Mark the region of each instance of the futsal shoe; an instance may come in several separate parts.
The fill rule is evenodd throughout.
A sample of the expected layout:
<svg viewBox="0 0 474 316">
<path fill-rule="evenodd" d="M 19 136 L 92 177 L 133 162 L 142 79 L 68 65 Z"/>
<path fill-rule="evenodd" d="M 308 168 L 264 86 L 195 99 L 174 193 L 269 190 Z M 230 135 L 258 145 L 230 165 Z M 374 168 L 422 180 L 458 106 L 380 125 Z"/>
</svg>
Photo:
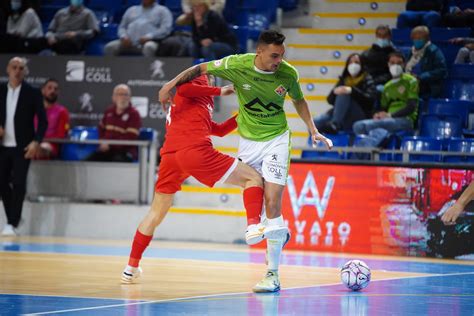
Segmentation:
<svg viewBox="0 0 474 316">
<path fill-rule="evenodd" d="M 122 275 L 121 279 L 122 283 L 128 284 L 133 283 L 136 279 L 140 277 L 142 273 L 142 270 L 139 266 L 138 268 L 132 267 L 127 265 L 122 274 Z"/>
<path fill-rule="evenodd" d="M 17 236 L 18 234 L 17 229 L 13 226 L 9 224 L 6 224 L 3 230 L 1 235 L 4 236 Z"/>
<path fill-rule="evenodd" d="M 258 224 L 253 224 L 249 225 L 245 234 L 245 239 L 247 244 L 250 245 L 254 245 L 260 242 L 265 238 L 264 235 L 265 226 L 260 223 Z"/>
<path fill-rule="evenodd" d="M 274 271 L 267 271 L 267 272 L 264 278 L 253 287 L 253 292 L 258 293 L 265 293 L 276 292 L 280 290 L 280 283 L 279 279 L 278 272 Z"/>
<path fill-rule="evenodd" d="M 286 226 L 282 226 L 276 225 L 274 226 L 266 226 L 263 232 L 264 238 L 269 239 L 286 240 L 289 230 Z"/>
</svg>

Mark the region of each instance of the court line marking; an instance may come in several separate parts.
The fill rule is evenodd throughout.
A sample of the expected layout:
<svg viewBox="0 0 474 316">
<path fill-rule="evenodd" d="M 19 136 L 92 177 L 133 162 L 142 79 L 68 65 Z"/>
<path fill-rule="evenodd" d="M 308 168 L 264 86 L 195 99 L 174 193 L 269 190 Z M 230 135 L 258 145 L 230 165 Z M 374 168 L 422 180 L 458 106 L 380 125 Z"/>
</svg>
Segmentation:
<svg viewBox="0 0 474 316">
<path fill-rule="evenodd" d="M 92 310 L 110 308 L 114 307 L 131 306 L 160 303 L 169 302 L 194 301 L 202 299 L 206 299 L 213 298 L 214 300 L 227 299 L 218 297 L 226 296 L 254 294 L 251 292 L 236 292 L 234 293 L 215 294 L 207 295 L 190 297 L 150 301 L 144 301 L 122 304 L 118 304 L 72 309 L 52 311 L 36 313 L 21 314 L 25 316 L 40 315 L 45 315 L 57 313 L 75 312 L 78 311 Z M 419 276 L 397 277 L 384 279 L 374 280 L 370 282 L 386 281 L 407 279 L 418 278 L 441 277 L 449 276 L 466 275 L 474 275 L 474 272 L 461 272 L 463 273 L 439 274 L 427 275 Z M 325 284 L 317 286 L 310 286 L 287 288 L 282 289 L 285 291 L 290 290 L 310 288 L 325 287 L 329 286 L 340 285 L 340 283 L 333 283 L 331 284 Z"/>
</svg>

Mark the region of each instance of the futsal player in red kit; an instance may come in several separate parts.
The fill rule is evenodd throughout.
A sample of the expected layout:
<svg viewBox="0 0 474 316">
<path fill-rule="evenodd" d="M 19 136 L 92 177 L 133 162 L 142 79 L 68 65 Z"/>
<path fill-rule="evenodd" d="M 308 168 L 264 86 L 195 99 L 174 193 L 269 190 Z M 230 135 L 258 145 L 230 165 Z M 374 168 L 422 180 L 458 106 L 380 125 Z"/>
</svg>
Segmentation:
<svg viewBox="0 0 474 316">
<path fill-rule="evenodd" d="M 260 217 L 263 201 L 263 182 L 261 177 L 254 169 L 232 157 L 221 153 L 213 148 L 210 135 L 223 136 L 229 133 L 237 127 L 235 116 L 220 124 L 215 123 L 212 119 L 212 113 L 214 105 L 213 97 L 229 95 L 234 92 L 233 86 L 215 87 L 209 84 L 210 77 L 203 75 L 185 84 L 178 86 L 172 105 L 169 109 L 166 121 L 166 132 L 164 145 L 160 151 L 161 157 L 158 180 L 155 187 L 155 195 L 150 209 L 148 213 L 139 225 L 134 238 L 128 264 L 122 274 L 122 281 L 129 284 L 141 274 L 139 263 L 145 250 L 149 244 L 156 227 L 161 223 L 171 206 L 175 193 L 181 189 L 181 185 L 187 177 L 192 176 L 202 183 L 210 187 L 219 182 L 236 185 L 244 188 L 243 195 L 244 204 L 247 214 L 248 225 L 260 223 Z"/>
</svg>

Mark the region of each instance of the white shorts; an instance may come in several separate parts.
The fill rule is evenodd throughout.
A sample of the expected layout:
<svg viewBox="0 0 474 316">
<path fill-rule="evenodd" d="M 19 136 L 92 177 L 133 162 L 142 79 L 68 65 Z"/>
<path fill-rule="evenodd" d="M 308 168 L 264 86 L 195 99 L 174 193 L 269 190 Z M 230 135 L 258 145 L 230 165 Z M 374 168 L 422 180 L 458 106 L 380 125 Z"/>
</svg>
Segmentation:
<svg viewBox="0 0 474 316">
<path fill-rule="evenodd" d="M 290 161 L 290 150 L 291 146 L 290 137 L 290 132 L 289 130 L 271 140 L 262 142 L 249 140 L 240 137 L 239 143 L 238 158 L 243 162 L 249 165 L 262 175 L 266 182 L 274 183 L 285 186 L 287 181 L 288 172 Z"/>
</svg>

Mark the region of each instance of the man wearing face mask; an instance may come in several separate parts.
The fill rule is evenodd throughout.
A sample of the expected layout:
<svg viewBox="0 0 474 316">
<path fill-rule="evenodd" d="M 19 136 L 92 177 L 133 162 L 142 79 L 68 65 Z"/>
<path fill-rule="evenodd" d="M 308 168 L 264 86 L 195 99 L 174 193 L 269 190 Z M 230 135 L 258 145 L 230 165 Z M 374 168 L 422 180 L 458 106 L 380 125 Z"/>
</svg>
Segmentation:
<svg viewBox="0 0 474 316">
<path fill-rule="evenodd" d="M 126 140 L 137 140 L 139 135 L 139 130 L 141 126 L 141 119 L 139 113 L 130 103 L 131 97 L 131 89 L 125 84 L 119 84 L 114 88 L 112 98 L 113 104 L 106 110 L 102 119 L 99 125 L 99 135 L 100 139 Z M 131 162 L 137 159 L 138 155 L 136 146 L 128 146 L 101 144 L 97 152 L 91 155 L 87 160 L 94 161 L 104 161 L 127 162 Z"/>
<path fill-rule="evenodd" d="M 52 50 L 59 54 L 79 54 L 84 50 L 86 42 L 94 37 L 99 31 L 99 24 L 95 15 L 91 10 L 83 6 L 83 0 L 70 0 L 70 6 L 59 10 L 55 15 L 49 26 L 46 36 L 49 45 Z"/>
<path fill-rule="evenodd" d="M 43 97 L 43 101 L 48 122 L 48 127 L 46 131 L 45 138 L 65 138 L 69 129 L 69 114 L 68 110 L 57 102 L 59 91 L 59 84 L 56 79 L 50 78 L 43 85 L 41 90 Z M 58 157 L 59 152 L 59 148 L 58 144 L 43 141 L 40 145 L 39 150 L 35 158 L 38 159 L 53 159 Z M 35 126 L 37 126 L 37 119 L 35 116 Z"/>
<path fill-rule="evenodd" d="M 414 43 L 409 55 L 406 67 L 406 72 L 410 73 L 418 78 L 420 87 L 420 97 L 425 100 L 432 98 L 437 98 L 441 97 L 443 89 L 443 81 L 447 76 L 447 67 L 444 55 L 440 49 L 430 41 L 430 36 L 429 29 L 425 26 L 418 26 L 411 31 L 411 38 Z"/>
<path fill-rule="evenodd" d="M 372 77 L 379 93 L 383 90 L 383 86 L 391 79 L 391 76 L 387 65 L 388 61 L 388 57 L 395 49 L 391 40 L 391 28 L 387 25 L 379 25 L 376 29 L 375 36 L 376 34 L 376 41 L 370 48 L 363 52 L 361 56 L 366 66 L 367 71 Z"/>
<path fill-rule="evenodd" d="M 369 136 L 366 140 L 369 146 L 377 146 L 391 133 L 413 130 L 418 110 L 418 83 L 417 79 L 403 70 L 405 60 L 403 54 L 399 52 L 395 52 L 389 55 L 388 67 L 393 78 L 384 87 L 381 99 L 381 110 L 373 115 L 373 119 L 364 120 L 354 123 L 353 130 L 356 135 L 360 135 L 364 134 Z"/>
</svg>

